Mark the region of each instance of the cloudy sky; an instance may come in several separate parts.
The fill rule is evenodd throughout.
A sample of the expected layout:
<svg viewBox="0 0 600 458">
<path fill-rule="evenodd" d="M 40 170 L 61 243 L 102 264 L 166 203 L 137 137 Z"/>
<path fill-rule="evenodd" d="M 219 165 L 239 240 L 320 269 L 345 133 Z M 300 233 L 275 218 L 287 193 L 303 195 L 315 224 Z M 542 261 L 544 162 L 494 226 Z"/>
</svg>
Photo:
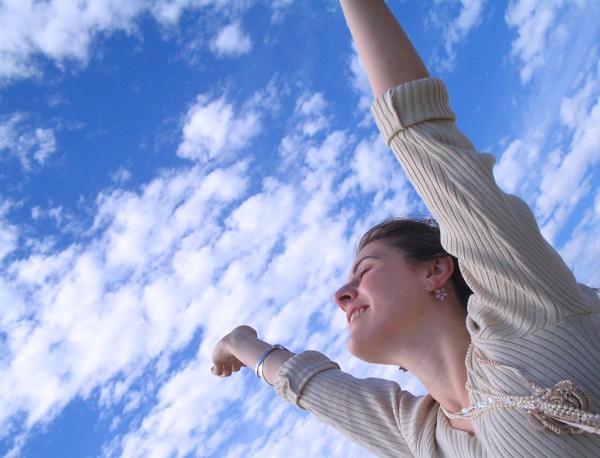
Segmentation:
<svg viewBox="0 0 600 458">
<path fill-rule="evenodd" d="M 248 369 L 226 380 L 210 375 L 212 349 L 220 337 L 239 324 L 251 324 L 263 338 L 294 350 L 319 349 L 355 375 L 393 378 L 411 391 L 423 393 L 418 382 L 394 368 L 365 365 L 347 354 L 345 318 L 330 299 L 347 275 L 357 237 L 367 228 L 392 214 L 427 212 L 382 141 L 370 116 L 371 93 L 336 0 L 2 0 L 0 12 L 0 454 L 9 457 L 213 457 L 242 458 L 366 457 L 370 455 L 307 415 L 282 401 Z M 446 80 L 459 125 L 480 149 L 497 156 L 496 177 L 503 188 L 524 198 L 532 206 L 545 236 L 562 253 L 580 281 L 600 287 L 600 4 L 595 0 L 425 0 L 418 2 L 389 1 L 434 75 Z"/>
</svg>

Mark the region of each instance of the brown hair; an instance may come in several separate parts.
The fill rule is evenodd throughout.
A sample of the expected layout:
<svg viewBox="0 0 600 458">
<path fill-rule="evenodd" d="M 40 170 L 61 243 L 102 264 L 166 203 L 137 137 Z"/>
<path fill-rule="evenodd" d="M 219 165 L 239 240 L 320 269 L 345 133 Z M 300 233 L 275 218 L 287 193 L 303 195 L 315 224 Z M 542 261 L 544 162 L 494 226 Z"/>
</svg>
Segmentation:
<svg viewBox="0 0 600 458">
<path fill-rule="evenodd" d="M 447 252 L 441 245 L 440 231 L 434 219 L 418 219 L 399 217 L 394 217 L 386 220 L 372 228 L 363 235 L 356 248 L 357 253 L 370 243 L 380 239 L 390 246 L 399 249 L 404 253 L 405 259 L 409 262 L 419 263 L 443 257 L 450 256 L 454 263 L 454 270 L 451 278 L 458 298 L 462 304 L 466 307 L 468 299 L 473 292 L 466 283 L 460 271 L 458 259 Z"/>
</svg>

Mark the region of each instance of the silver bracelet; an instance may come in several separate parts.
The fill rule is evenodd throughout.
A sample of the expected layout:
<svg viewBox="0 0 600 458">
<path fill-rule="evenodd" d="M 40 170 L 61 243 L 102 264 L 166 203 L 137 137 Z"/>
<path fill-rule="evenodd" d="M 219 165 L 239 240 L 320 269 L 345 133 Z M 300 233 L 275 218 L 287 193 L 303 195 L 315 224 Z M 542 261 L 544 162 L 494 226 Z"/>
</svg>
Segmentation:
<svg viewBox="0 0 600 458">
<path fill-rule="evenodd" d="M 255 367 L 255 372 L 257 376 L 266 382 L 270 385 L 274 386 L 265 379 L 263 369 L 265 360 L 270 353 L 275 350 L 288 350 L 280 344 L 275 344 L 277 345 L 273 345 L 264 352 L 259 359 Z"/>
</svg>

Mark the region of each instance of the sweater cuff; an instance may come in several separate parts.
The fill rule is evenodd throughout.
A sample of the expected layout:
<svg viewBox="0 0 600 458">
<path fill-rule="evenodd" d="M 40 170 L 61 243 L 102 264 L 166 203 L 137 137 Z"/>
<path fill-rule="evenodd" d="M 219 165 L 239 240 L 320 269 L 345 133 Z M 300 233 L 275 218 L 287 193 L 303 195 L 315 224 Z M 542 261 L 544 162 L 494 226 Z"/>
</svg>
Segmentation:
<svg viewBox="0 0 600 458">
<path fill-rule="evenodd" d="M 401 130 L 405 129 L 414 124 L 426 121 L 443 119 L 455 121 L 457 117 L 450 107 L 448 93 L 444 82 L 437 78 L 432 77 L 411 82 L 389 90 L 373 102 L 371 109 L 372 113 L 386 143 L 389 147 L 392 138 Z"/>
<path fill-rule="evenodd" d="M 330 360 L 320 352 L 314 351 L 306 351 L 294 356 L 284 363 L 280 369 L 274 383 L 277 394 L 290 403 L 302 409 L 299 403 L 300 398 L 305 387 L 314 376 L 321 372 L 333 369 L 340 369 L 338 364 Z"/>
</svg>

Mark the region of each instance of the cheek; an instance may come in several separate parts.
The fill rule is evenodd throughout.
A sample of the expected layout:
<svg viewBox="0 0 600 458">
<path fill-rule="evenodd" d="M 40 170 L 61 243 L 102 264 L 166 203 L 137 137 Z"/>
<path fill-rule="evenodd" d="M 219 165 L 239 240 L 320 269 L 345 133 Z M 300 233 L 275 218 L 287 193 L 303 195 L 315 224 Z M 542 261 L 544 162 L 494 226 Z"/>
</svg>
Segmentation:
<svg viewBox="0 0 600 458">
<path fill-rule="evenodd" d="M 367 273 L 361 282 L 362 285 L 376 291 L 386 285 L 391 284 L 392 277 L 383 269 L 374 268 Z"/>
<path fill-rule="evenodd" d="M 370 292 L 379 295 L 393 295 L 399 293 L 402 289 L 400 280 L 397 275 L 394 275 L 386 270 L 374 271 L 373 274 L 366 283 L 365 287 L 368 287 Z"/>
</svg>

